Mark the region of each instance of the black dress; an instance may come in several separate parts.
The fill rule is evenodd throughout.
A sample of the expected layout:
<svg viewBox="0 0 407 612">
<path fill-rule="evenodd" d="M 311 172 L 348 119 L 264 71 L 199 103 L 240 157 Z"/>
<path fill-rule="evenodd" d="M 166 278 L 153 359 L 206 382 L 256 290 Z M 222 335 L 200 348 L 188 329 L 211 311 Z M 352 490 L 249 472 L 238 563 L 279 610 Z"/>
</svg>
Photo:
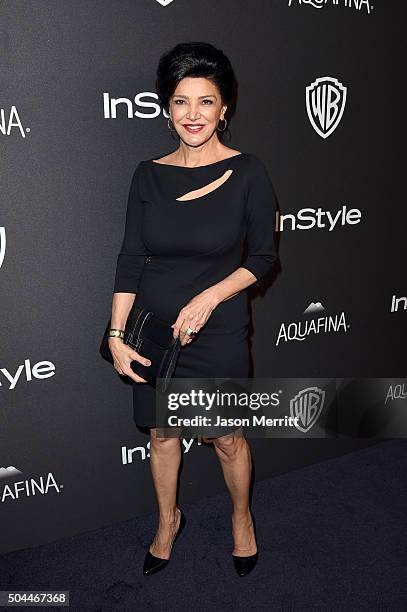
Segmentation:
<svg viewBox="0 0 407 612">
<path fill-rule="evenodd" d="M 252 272 L 260 285 L 276 260 L 275 226 L 276 198 L 271 180 L 263 162 L 253 154 L 241 153 L 213 163 L 196 167 L 176 166 L 148 160 L 139 162 L 134 172 L 129 193 L 123 242 L 117 260 L 114 292 L 136 293 L 135 303 L 152 311 L 158 316 L 173 324 L 183 306 L 198 293 L 222 280 L 241 266 Z M 247 378 L 249 374 L 249 356 L 248 334 L 249 316 L 247 291 L 245 290 L 218 305 L 192 342 L 182 347 L 174 376 L 180 378 Z M 139 427 L 155 427 L 155 389 L 147 384 L 133 381 L 134 420 Z M 222 177 L 224 182 L 205 195 L 189 194 L 193 199 L 178 199 L 184 195 L 207 186 Z M 243 262 L 245 237 L 247 240 L 247 254 Z"/>
</svg>

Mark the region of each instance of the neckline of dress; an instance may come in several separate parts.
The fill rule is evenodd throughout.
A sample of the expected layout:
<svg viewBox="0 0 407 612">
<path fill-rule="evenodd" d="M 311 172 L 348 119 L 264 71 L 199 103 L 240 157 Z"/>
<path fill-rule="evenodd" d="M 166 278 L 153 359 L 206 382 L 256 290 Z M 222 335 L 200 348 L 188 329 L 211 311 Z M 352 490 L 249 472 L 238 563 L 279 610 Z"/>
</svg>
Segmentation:
<svg viewBox="0 0 407 612">
<path fill-rule="evenodd" d="M 231 159 L 238 157 L 244 156 L 246 154 L 242 152 L 238 154 L 230 156 L 221 160 L 204 165 L 191 167 L 175 165 L 173 164 L 167 164 L 159 162 L 152 160 L 148 160 L 155 165 L 175 168 L 179 168 L 189 170 L 199 169 L 204 168 L 211 167 L 217 164 L 222 163 Z"/>
</svg>

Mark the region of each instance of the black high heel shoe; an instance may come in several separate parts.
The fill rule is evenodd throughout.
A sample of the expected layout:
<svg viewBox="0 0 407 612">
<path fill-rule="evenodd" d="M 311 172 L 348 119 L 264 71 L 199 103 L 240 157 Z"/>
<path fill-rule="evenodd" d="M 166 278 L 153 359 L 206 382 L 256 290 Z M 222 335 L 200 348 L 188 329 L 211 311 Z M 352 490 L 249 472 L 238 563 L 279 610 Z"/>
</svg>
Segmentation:
<svg viewBox="0 0 407 612">
<path fill-rule="evenodd" d="M 162 569 L 169 563 L 170 559 L 166 559 L 160 558 L 155 556 L 148 550 L 145 557 L 143 569 L 143 574 L 148 575 L 152 574 Z M 174 545 L 176 540 L 184 528 L 186 523 L 186 519 L 183 511 L 179 508 L 180 516 L 180 521 L 179 525 L 178 530 L 172 541 L 170 551 L 170 557 Z"/>
<path fill-rule="evenodd" d="M 242 577 L 248 574 L 255 566 L 257 562 L 258 558 L 258 551 L 253 555 L 243 557 L 234 555 L 232 554 L 235 569 L 238 575 Z M 251 512 L 251 517 L 252 519 L 254 532 L 257 545 L 257 539 L 255 519 Z"/>
</svg>

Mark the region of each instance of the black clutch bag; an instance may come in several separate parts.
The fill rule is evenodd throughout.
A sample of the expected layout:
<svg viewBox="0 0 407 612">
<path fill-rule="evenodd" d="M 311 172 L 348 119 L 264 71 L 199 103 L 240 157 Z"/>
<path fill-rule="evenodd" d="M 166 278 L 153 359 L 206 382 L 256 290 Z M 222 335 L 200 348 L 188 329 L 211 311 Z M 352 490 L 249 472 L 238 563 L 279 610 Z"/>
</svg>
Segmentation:
<svg viewBox="0 0 407 612">
<path fill-rule="evenodd" d="M 151 386 L 162 391 L 166 390 L 171 380 L 182 345 L 179 338 L 173 338 L 173 329 L 169 323 L 156 316 L 152 311 L 133 305 L 126 322 L 123 342 L 151 361 L 151 366 L 146 366 L 135 360 L 131 361 L 130 366 L 133 371 L 147 381 Z M 111 319 L 109 319 L 99 350 L 102 357 L 113 364 L 113 359 L 108 342 L 108 333 L 111 326 Z M 163 379 L 158 385 L 157 378 Z"/>
</svg>

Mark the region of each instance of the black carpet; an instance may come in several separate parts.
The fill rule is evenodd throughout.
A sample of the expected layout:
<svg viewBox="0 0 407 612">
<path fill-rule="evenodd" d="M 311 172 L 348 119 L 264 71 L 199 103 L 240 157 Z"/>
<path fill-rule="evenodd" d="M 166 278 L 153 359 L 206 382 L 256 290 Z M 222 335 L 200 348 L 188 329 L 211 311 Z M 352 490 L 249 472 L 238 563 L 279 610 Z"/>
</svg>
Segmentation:
<svg viewBox="0 0 407 612">
<path fill-rule="evenodd" d="M 256 483 L 251 507 L 256 519 L 259 555 L 258 565 L 250 575 L 240 579 L 234 572 L 231 556 L 232 546 L 230 518 L 231 506 L 227 493 L 192 504 L 182 505 L 188 523 L 176 543 L 170 563 L 162 572 L 145 578 L 141 573 L 145 551 L 154 533 L 157 515 L 140 518 L 61 541 L 0 556 L 0 586 L 2 590 L 47 589 L 70 590 L 71 610 L 91 611 L 128 610 L 204 610 L 333 611 L 407 611 L 407 440 L 388 440 L 349 454 Z M 18 610 L 38 609 L 19 606 Z"/>
</svg>

